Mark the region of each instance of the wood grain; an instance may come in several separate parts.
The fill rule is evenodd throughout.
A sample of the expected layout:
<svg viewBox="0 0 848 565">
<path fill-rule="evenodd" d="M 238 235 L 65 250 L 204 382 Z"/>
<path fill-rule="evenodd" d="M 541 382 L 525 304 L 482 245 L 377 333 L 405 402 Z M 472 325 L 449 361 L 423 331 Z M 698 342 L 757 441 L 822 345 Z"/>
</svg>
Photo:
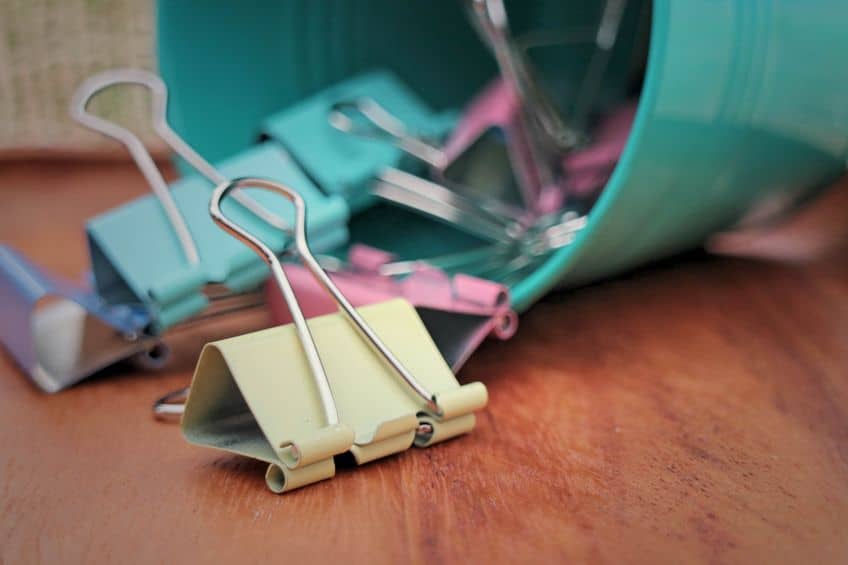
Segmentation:
<svg viewBox="0 0 848 565">
<path fill-rule="evenodd" d="M 161 373 L 139 373 L 124 366 L 65 393 L 47 397 L 32 387 L 4 353 L 0 358 L 0 563 L 59 562 L 311 561 L 355 563 L 512 562 L 563 562 L 845 563 L 848 557 L 848 252 L 839 244 L 831 252 L 805 262 L 782 263 L 693 255 L 595 286 L 550 296 L 524 316 L 519 334 L 508 343 L 487 343 L 462 372 L 462 380 L 483 380 L 492 398 L 473 435 L 430 449 L 409 452 L 359 468 L 342 468 L 335 479 L 279 497 L 265 490 L 262 465 L 186 445 L 175 426 L 154 422 L 149 407 L 156 396 L 187 383 L 201 343 L 233 328 L 221 326 L 178 338 L 175 362 Z M 133 168 L 120 164 L 2 163 L 0 167 L 0 237 L 59 273 L 77 276 L 87 263 L 81 221 L 145 190 Z M 229 324 L 260 324 L 261 315 Z"/>
</svg>

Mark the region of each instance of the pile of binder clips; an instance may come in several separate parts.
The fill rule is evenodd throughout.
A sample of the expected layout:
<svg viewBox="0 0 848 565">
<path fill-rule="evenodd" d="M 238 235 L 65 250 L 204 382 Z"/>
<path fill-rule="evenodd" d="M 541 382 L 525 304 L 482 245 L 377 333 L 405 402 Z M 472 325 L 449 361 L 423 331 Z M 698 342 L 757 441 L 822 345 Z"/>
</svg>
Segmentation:
<svg viewBox="0 0 848 565">
<path fill-rule="evenodd" d="M 487 391 L 480 382 L 460 386 L 454 374 L 488 335 L 505 340 L 516 332 L 517 316 L 510 306 L 509 287 L 540 265 L 551 252 L 569 244 L 586 222 L 586 217 L 621 153 L 633 119 L 634 107 L 626 105 L 593 122 L 584 102 L 565 120 L 538 82 L 525 55 L 512 38 L 501 0 L 466 0 L 469 18 L 496 59 L 500 75 L 461 112 L 434 112 L 391 73 L 378 70 L 354 77 L 266 118 L 260 143 L 212 166 L 168 126 L 166 85 L 156 75 L 140 70 L 113 70 L 91 77 L 76 91 L 71 113 L 78 122 L 124 144 L 154 192 L 91 219 L 85 226 L 91 259 L 90 289 L 57 279 L 6 246 L 0 247 L 0 298 L 6 319 L 0 330 L 3 345 L 41 389 L 58 392 L 119 361 L 131 360 L 153 370 L 167 362 L 166 337 L 201 321 L 250 307 L 268 307 L 279 326 L 207 344 L 202 350 L 190 388 L 167 395 L 154 406 L 158 418 L 179 417 L 187 441 L 269 462 L 267 484 L 278 493 L 334 476 L 334 457 L 349 451 L 359 464 L 416 446 L 424 447 L 471 431 L 475 412 L 487 405 Z M 86 111 L 95 94 L 117 85 L 142 85 L 151 91 L 154 130 L 196 173 L 168 186 L 140 140 L 132 132 Z M 609 0 L 594 44 L 599 66 L 614 42 L 623 0 Z M 391 252 L 375 247 L 388 230 L 395 234 Z M 439 247 L 447 249 L 439 255 L 417 255 L 416 249 Z M 578 100 L 591 99 L 594 86 L 588 78 Z"/>
</svg>

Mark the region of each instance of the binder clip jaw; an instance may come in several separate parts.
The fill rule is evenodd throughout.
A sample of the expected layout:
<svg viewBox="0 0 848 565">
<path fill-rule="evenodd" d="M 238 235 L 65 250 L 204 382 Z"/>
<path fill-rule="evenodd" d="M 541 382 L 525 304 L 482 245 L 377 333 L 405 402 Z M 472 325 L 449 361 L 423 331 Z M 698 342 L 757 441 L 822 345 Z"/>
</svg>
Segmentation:
<svg viewBox="0 0 848 565">
<path fill-rule="evenodd" d="M 250 178 L 220 185 L 214 192 L 209 212 L 217 224 L 256 252 L 267 262 L 291 313 L 294 323 L 206 345 L 201 353 L 182 421 L 183 434 L 191 442 L 254 457 L 270 464 L 266 479 L 272 491 L 281 492 L 334 476 L 333 456 L 350 451 L 359 464 L 407 449 L 414 444 L 426 446 L 472 430 L 474 423 L 473 411 L 487 404 L 486 388 L 480 383 L 459 386 L 410 304 L 399 299 L 355 309 L 310 253 L 306 238 L 304 200 L 294 191 L 272 181 Z M 294 246 L 305 267 L 336 303 L 340 311 L 306 321 L 285 271 L 273 251 L 253 235 L 221 213 L 220 202 L 229 192 L 248 185 L 283 194 L 295 207 Z"/>
<path fill-rule="evenodd" d="M 3 312 L 0 339 L 17 363 L 40 389 L 49 393 L 57 392 L 75 384 L 87 376 L 120 360 L 130 358 L 147 367 L 159 366 L 167 356 L 168 349 L 154 336 L 148 333 L 149 318 L 144 310 L 131 305 L 115 306 L 106 305 L 96 294 L 49 275 L 9 247 L 0 245 L 0 308 Z"/>
</svg>

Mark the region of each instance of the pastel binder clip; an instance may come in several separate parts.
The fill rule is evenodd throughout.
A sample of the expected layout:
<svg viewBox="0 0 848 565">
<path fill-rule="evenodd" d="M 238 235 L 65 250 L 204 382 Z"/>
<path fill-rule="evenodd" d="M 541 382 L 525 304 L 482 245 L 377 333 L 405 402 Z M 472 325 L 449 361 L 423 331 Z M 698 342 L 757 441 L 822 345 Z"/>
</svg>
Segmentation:
<svg viewBox="0 0 848 565">
<path fill-rule="evenodd" d="M 357 307 L 373 304 L 396 298 L 403 298 L 413 305 L 439 350 L 454 372 L 458 371 L 487 337 L 505 340 L 513 336 L 518 328 L 518 315 L 511 309 L 508 289 L 500 284 L 464 274 L 448 275 L 443 270 L 419 261 L 397 261 L 393 255 L 358 243 L 350 248 L 347 263 L 328 270 L 330 277 L 352 304 Z M 296 264 L 285 263 L 283 267 L 290 281 L 305 316 L 311 318 L 335 312 L 338 307 L 306 268 Z M 270 282 L 267 286 L 268 304 L 274 321 L 279 324 L 290 323 L 293 319 L 277 287 Z"/>
<path fill-rule="evenodd" d="M 329 194 L 344 196 L 354 213 L 368 206 L 374 198 L 367 189 L 376 172 L 385 167 L 398 167 L 405 153 L 401 148 L 378 139 L 367 139 L 346 135 L 329 123 L 328 118 L 337 105 L 363 98 L 373 99 L 412 131 L 424 138 L 441 139 L 453 128 L 457 116 L 452 112 L 434 112 L 394 75 L 387 71 L 373 71 L 345 81 L 316 94 L 299 103 L 272 116 L 264 122 L 264 132 L 284 145 L 298 163 L 315 183 Z"/>
<path fill-rule="evenodd" d="M 476 422 L 473 412 L 487 405 L 487 392 L 481 382 L 459 386 L 409 302 L 399 299 L 355 309 L 314 258 L 307 244 L 304 201 L 296 192 L 278 183 L 260 179 L 240 179 L 216 188 L 209 208 L 214 221 L 261 256 L 268 264 L 291 312 L 294 323 L 208 344 L 201 353 L 182 420 L 182 431 L 189 442 L 252 457 L 270 463 L 265 480 L 272 491 L 281 493 L 334 476 L 334 457 L 349 451 L 360 464 L 417 446 L 427 446 L 470 431 Z M 295 207 L 294 244 L 298 255 L 310 272 L 338 305 L 340 312 L 306 321 L 284 270 L 273 250 L 222 214 L 220 204 L 229 192 L 248 185 L 283 194 Z"/>
<path fill-rule="evenodd" d="M 74 116 L 79 122 L 125 144 L 156 194 L 137 199 L 90 220 L 86 226 L 96 290 L 109 304 L 142 304 L 150 313 L 154 333 L 160 333 L 179 323 L 228 310 L 243 302 L 245 293 L 257 290 L 268 274 L 266 265 L 243 247 L 216 228 L 206 212 L 212 187 L 231 178 L 248 174 L 278 178 L 297 189 L 313 210 L 310 232 L 318 250 L 334 248 L 347 241 L 347 206 L 340 196 L 325 196 L 300 170 L 279 145 L 272 141 L 253 147 L 222 163 L 219 170 L 208 163 L 168 127 L 166 119 L 167 92 L 164 83 L 155 74 L 136 70 L 113 70 L 90 77 L 75 94 Z M 201 174 L 177 181 L 169 188 L 138 138 L 123 128 L 86 112 L 87 103 L 98 92 L 117 84 L 137 84 L 149 88 L 153 94 L 154 127 L 162 139 Z M 269 193 L 250 194 L 246 191 L 235 194 L 233 217 L 266 239 L 278 254 L 289 244 L 291 219 L 267 212 Z"/>
<path fill-rule="evenodd" d="M 165 346 L 154 336 L 148 333 L 149 318 L 146 311 L 130 305 L 110 306 L 89 290 L 48 274 L 8 246 L 0 246 L 0 309 L 3 313 L 0 323 L 0 340 L 18 364 L 41 389 L 47 392 L 57 392 L 74 384 L 93 373 L 119 360 L 133 358 L 146 366 L 157 366 L 166 355 Z"/>
<path fill-rule="evenodd" d="M 563 185 L 566 195 L 579 198 L 595 198 L 608 181 L 623 151 L 632 128 L 636 112 L 636 103 L 628 103 L 616 108 L 601 120 L 594 131 L 590 142 L 566 155 L 563 160 L 563 167 L 566 174 Z"/>
</svg>

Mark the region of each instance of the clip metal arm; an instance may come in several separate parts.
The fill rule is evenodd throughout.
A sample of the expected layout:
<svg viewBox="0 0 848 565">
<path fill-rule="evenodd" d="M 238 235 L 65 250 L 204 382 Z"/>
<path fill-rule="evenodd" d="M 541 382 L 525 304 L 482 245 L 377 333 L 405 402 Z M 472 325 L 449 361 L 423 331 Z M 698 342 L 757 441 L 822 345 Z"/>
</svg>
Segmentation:
<svg viewBox="0 0 848 565">
<path fill-rule="evenodd" d="M 73 95 L 70 111 L 71 116 L 79 123 L 91 129 L 116 140 L 125 145 L 156 196 L 162 205 L 166 215 L 180 242 L 186 259 L 192 265 L 199 265 L 200 259 L 196 244 L 182 214 L 174 201 L 166 182 L 147 149 L 137 135 L 113 122 L 89 113 L 87 107 L 92 98 L 101 91 L 119 84 L 132 84 L 144 86 L 150 90 L 153 96 L 152 109 L 156 122 L 163 120 L 166 110 L 167 91 L 160 78 L 150 72 L 134 69 L 116 69 L 97 74 L 86 79 Z"/>
<path fill-rule="evenodd" d="M 369 139 L 388 140 L 405 152 L 439 170 L 444 169 L 448 163 L 448 158 L 444 151 L 425 140 L 410 134 L 402 121 L 389 112 L 371 97 L 361 97 L 355 100 L 337 102 L 331 108 L 328 118 L 330 125 L 342 132 Z"/>
<path fill-rule="evenodd" d="M 283 185 L 268 180 L 243 178 L 220 184 L 213 193 L 210 203 L 210 215 L 216 224 L 253 250 L 268 264 L 290 310 L 317 388 L 319 393 L 327 425 L 335 425 L 339 423 L 338 411 L 333 397 L 332 390 L 314 340 L 290 283 L 275 253 L 255 236 L 226 217 L 221 208 L 221 201 L 234 190 L 247 186 L 263 188 L 277 192 L 287 198 L 294 204 L 296 217 L 295 243 L 305 262 L 310 258 L 314 261 L 306 245 L 305 218 L 305 206 L 302 199 L 297 193 Z M 301 248 L 307 249 L 304 256 Z"/>
<path fill-rule="evenodd" d="M 514 89 L 522 105 L 522 109 L 531 125 L 531 133 L 541 134 L 546 144 L 556 151 L 564 152 L 573 148 L 580 140 L 579 134 L 565 124 L 550 100 L 538 84 L 522 52 L 515 48 L 513 39 L 510 32 L 508 19 L 503 0 L 464 0 L 468 12 L 472 23 L 485 43 L 489 46 L 504 78 Z"/>
<path fill-rule="evenodd" d="M 164 82 L 157 74 L 140 69 L 122 68 L 104 71 L 86 79 L 73 95 L 70 111 L 71 117 L 81 124 L 116 140 L 125 145 L 150 186 L 161 202 L 172 225 L 179 237 L 187 258 L 192 265 L 199 262 L 196 246 L 182 216 L 172 198 L 168 186 L 143 143 L 137 136 L 125 128 L 88 112 L 88 104 L 95 95 L 109 88 L 120 85 L 138 85 L 150 90 L 152 97 L 152 123 L 154 130 L 165 143 L 215 186 L 229 180 L 198 153 L 170 127 L 167 117 L 168 90 Z M 247 194 L 240 193 L 233 197 L 252 213 L 270 225 L 283 230 L 289 229 L 288 222 L 268 211 Z"/>
</svg>

